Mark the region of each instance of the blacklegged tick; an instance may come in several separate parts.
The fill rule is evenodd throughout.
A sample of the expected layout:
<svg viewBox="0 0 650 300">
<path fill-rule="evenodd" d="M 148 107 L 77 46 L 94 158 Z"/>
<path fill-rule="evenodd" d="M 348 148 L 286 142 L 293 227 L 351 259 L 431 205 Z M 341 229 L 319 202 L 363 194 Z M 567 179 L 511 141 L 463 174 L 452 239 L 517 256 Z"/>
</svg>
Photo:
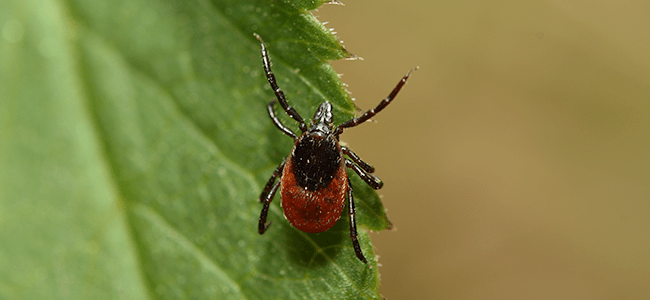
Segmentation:
<svg viewBox="0 0 650 300">
<path fill-rule="evenodd" d="M 261 235 L 266 231 L 271 223 L 266 223 L 269 206 L 278 189 L 281 188 L 281 203 L 286 219 L 296 228 L 305 232 L 314 233 L 326 231 L 340 219 L 347 196 L 350 222 L 350 235 L 356 256 L 363 262 L 368 264 L 358 243 L 353 189 L 346 173 L 346 167 L 353 169 L 368 185 L 377 190 L 383 186 L 382 180 L 372 174 L 376 170 L 357 156 L 353 151 L 339 143 L 339 136 L 344 129 L 354 127 L 368 120 L 386 107 L 395 97 L 405 83 L 413 69 L 404 76 L 390 94 L 375 107 L 359 117 L 353 118 L 334 128 L 331 102 L 324 102 L 319 106 L 309 126 L 304 121 L 294 108 L 288 104 L 286 99 L 276 82 L 265 45 L 260 36 L 254 35 L 260 42 L 265 73 L 280 105 L 289 116 L 299 123 L 300 135 L 295 134 L 292 130 L 284 126 L 274 113 L 275 99 L 266 106 L 272 122 L 285 134 L 293 138 L 296 143 L 289 156 L 276 168 L 261 194 L 259 201 L 264 203 L 259 220 L 258 230 Z M 280 180 L 276 181 L 279 175 Z"/>
</svg>

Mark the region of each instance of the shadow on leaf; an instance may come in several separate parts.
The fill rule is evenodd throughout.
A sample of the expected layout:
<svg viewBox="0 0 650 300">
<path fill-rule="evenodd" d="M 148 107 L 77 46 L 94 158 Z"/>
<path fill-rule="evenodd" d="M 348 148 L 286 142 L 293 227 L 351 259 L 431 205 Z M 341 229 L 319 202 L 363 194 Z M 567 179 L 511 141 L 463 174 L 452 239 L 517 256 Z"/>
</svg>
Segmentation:
<svg viewBox="0 0 650 300">
<path fill-rule="evenodd" d="M 348 213 L 344 212 L 341 219 L 331 228 L 325 232 L 317 233 L 306 233 L 289 226 L 284 227 L 287 238 L 287 249 L 289 249 L 289 259 L 299 265 L 312 267 L 326 265 L 337 256 L 342 249 L 341 244 L 345 242 L 345 239 L 349 239 L 348 223 L 345 217 Z"/>
</svg>

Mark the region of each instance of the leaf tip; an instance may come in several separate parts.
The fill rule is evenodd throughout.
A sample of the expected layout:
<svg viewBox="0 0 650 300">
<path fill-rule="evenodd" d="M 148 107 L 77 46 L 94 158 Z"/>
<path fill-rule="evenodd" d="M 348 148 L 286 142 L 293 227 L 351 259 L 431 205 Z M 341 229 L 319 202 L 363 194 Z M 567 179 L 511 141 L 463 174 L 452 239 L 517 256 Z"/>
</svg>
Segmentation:
<svg viewBox="0 0 650 300">
<path fill-rule="evenodd" d="M 331 0 L 324 3 L 325 4 L 332 4 L 337 5 L 344 6 L 346 5 L 342 2 L 338 0 Z"/>
<path fill-rule="evenodd" d="M 347 55 L 342 58 L 345 60 L 363 60 L 363 58 L 354 54 L 350 52 L 345 48 L 343 48 L 343 49 L 346 54 Z"/>
</svg>

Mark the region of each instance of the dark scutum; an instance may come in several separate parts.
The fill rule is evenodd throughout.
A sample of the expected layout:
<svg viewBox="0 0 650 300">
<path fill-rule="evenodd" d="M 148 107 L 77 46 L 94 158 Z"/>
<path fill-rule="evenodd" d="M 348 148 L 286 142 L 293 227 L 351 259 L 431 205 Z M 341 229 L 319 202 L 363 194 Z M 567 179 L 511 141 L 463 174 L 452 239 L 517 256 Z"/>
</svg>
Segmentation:
<svg viewBox="0 0 650 300">
<path fill-rule="evenodd" d="M 293 158 L 294 172 L 298 185 L 312 191 L 316 191 L 328 186 L 341 166 L 341 154 L 336 145 L 336 141 L 332 135 L 325 137 L 307 134 L 300 138 L 295 147 Z"/>
</svg>

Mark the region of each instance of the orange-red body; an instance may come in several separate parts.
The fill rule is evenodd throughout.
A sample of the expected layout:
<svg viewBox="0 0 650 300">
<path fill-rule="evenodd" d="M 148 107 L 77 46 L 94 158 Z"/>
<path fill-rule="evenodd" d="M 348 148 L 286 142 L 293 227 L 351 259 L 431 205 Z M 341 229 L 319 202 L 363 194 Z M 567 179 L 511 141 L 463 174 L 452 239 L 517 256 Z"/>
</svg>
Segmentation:
<svg viewBox="0 0 650 300">
<path fill-rule="evenodd" d="M 305 232 L 314 233 L 326 231 L 334 225 L 340 218 L 344 207 L 348 183 L 348 179 L 343 158 L 336 174 L 330 183 L 325 187 L 315 191 L 311 191 L 304 187 L 298 185 L 294 171 L 294 164 L 292 159 L 288 159 L 283 171 L 281 179 L 281 204 L 286 218 L 294 227 Z"/>
</svg>

